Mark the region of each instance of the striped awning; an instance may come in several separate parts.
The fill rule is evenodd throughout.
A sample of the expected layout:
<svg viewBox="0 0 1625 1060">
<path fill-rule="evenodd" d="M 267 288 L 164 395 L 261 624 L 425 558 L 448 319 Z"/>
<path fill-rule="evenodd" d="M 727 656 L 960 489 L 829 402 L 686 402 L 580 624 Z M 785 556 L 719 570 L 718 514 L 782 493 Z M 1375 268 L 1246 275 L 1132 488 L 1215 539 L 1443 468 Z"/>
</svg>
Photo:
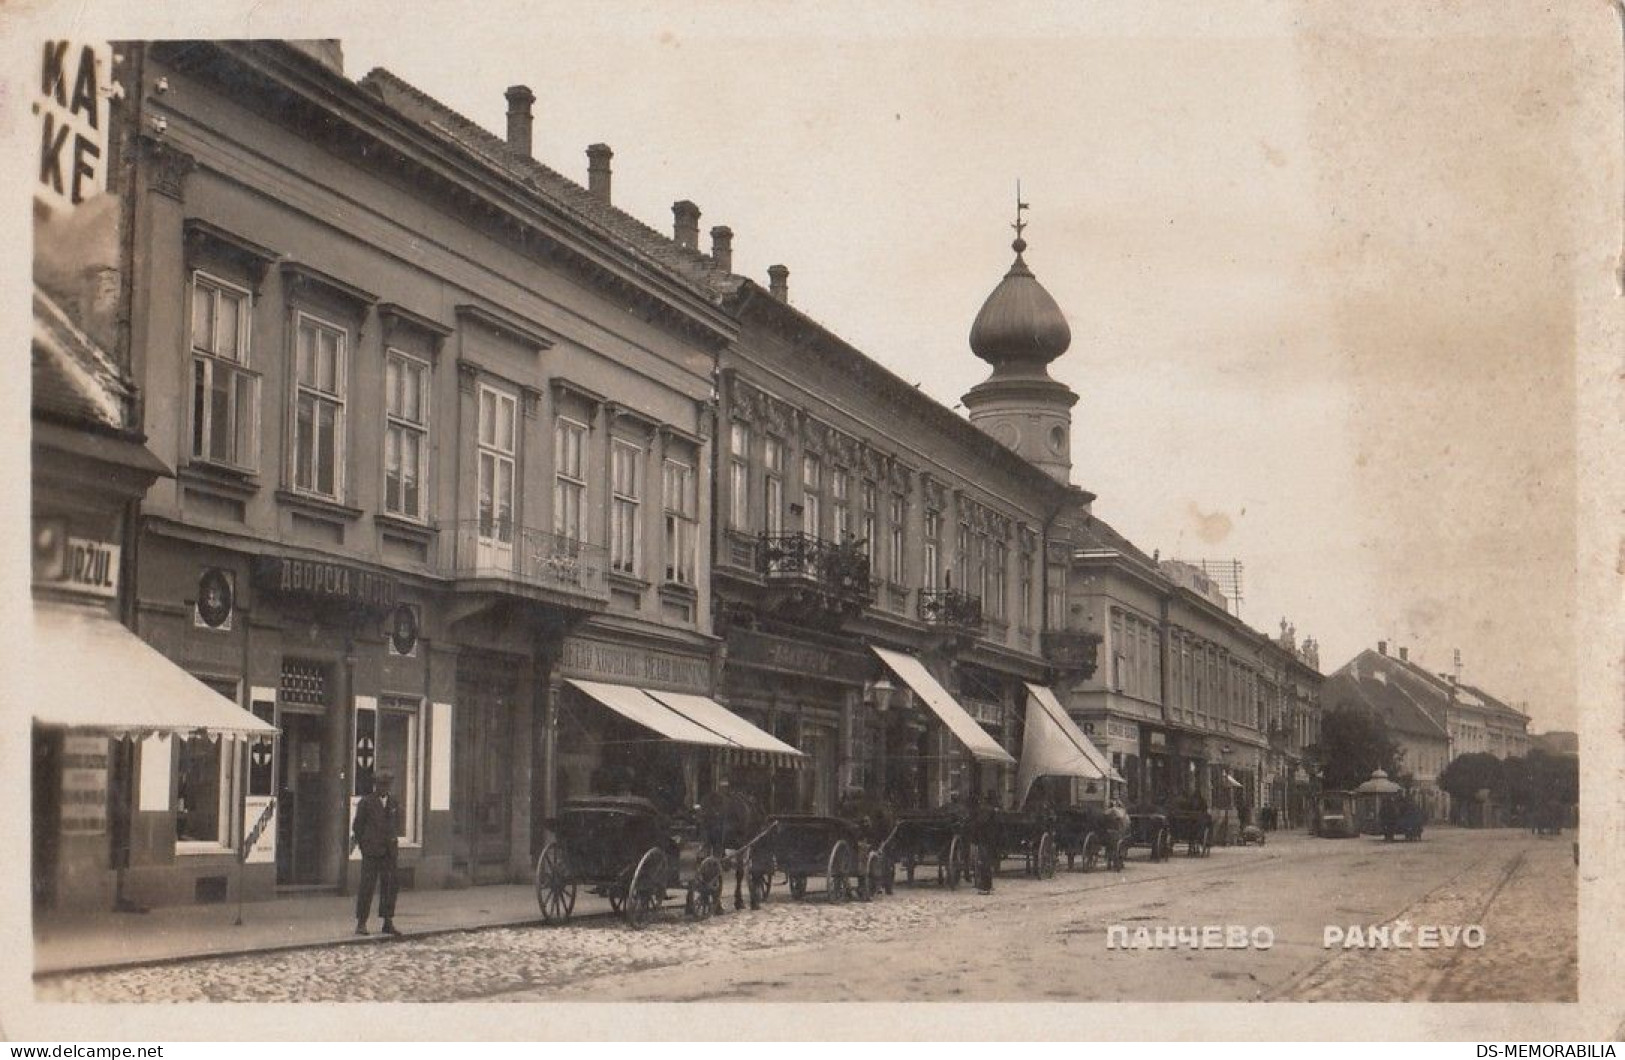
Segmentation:
<svg viewBox="0 0 1625 1060">
<path fill-rule="evenodd" d="M 802 752 L 756 727 L 710 698 L 691 694 L 642 689 L 632 686 L 568 678 L 568 683 L 622 716 L 674 742 L 714 748 L 730 756 L 744 755 L 743 761 L 779 765 L 796 763 L 805 757 Z"/>
</svg>

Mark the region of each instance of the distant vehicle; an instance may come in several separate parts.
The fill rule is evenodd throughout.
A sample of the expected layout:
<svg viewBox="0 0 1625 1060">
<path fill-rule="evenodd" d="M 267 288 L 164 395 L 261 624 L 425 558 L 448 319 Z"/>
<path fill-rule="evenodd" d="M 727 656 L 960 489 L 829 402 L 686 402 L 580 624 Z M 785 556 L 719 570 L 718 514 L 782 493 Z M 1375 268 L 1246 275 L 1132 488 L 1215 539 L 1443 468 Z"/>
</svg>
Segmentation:
<svg viewBox="0 0 1625 1060">
<path fill-rule="evenodd" d="M 1322 838 L 1351 838 L 1359 835 L 1359 826 L 1356 811 L 1354 794 L 1346 791 L 1328 791 L 1321 793 L 1317 802 L 1317 828 L 1315 834 Z"/>
</svg>

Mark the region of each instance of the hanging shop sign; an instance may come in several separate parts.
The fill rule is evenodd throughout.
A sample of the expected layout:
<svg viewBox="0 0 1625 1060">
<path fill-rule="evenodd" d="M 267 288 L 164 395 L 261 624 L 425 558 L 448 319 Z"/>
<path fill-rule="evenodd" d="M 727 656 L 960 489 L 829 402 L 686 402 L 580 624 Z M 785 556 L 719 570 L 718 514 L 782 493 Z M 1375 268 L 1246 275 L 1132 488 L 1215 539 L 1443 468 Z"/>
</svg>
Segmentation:
<svg viewBox="0 0 1625 1060">
<path fill-rule="evenodd" d="M 68 535 L 65 521 L 60 519 L 36 520 L 33 531 L 33 577 L 36 584 L 102 598 L 116 598 L 120 569 L 120 546 L 108 542 Z"/>
<path fill-rule="evenodd" d="M 39 157 L 36 196 L 49 210 L 70 210 L 106 189 L 109 139 L 109 101 L 111 93 L 111 50 L 107 44 L 52 39 L 43 43 L 38 94 L 34 98 L 33 110 L 38 124 Z"/>
<path fill-rule="evenodd" d="M 340 603 L 369 609 L 386 611 L 395 606 L 399 583 L 394 578 L 349 565 L 325 561 L 258 556 L 254 565 L 255 584 L 263 591 L 280 596 L 320 603 Z"/>
</svg>

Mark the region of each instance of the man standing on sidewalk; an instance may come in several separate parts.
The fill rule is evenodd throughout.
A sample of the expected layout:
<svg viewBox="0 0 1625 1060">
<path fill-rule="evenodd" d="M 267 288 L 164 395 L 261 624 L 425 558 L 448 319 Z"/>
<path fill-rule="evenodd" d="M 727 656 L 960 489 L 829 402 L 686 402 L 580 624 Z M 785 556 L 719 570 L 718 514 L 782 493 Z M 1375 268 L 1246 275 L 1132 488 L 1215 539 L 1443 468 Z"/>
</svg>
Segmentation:
<svg viewBox="0 0 1625 1060">
<path fill-rule="evenodd" d="M 367 923 L 375 887 L 378 891 L 378 912 L 383 921 L 382 932 L 387 935 L 399 935 L 392 921 L 398 886 L 397 870 L 398 842 L 401 820 L 399 803 L 391 796 L 392 778 L 390 774 L 380 772 L 375 776 L 371 793 L 363 797 L 358 805 L 353 826 L 353 844 L 361 849 L 362 861 L 356 908 L 356 935 L 368 935 Z"/>
</svg>

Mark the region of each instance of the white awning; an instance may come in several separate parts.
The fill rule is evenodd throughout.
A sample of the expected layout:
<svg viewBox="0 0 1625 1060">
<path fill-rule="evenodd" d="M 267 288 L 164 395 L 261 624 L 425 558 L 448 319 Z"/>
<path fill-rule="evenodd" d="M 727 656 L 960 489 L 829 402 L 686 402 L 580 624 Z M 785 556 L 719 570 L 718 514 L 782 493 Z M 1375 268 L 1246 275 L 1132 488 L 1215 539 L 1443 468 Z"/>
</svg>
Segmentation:
<svg viewBox="0 0 1625 1060">
<path fill-rule="evenodd" d="M 205 735 L 234 739 L 276 735 L 277 730 L 193 677 L 99 607 L 42 601 L 33 606 L 33 643 L 30 649 L 33 717 L 40 725 L 137 738 L 153 735 Z"/>
<path fill-rule="evenodd" d="M 890 669 L 922 700 L 977 759 L 1014 765 L 1017 761 L 997 743 L 990 734 L 965 711 L 915 657 L 902 653 L 872 646 L 873 650 Z"/>
<path fill-rule="evenodd" d="M 715 747 L 731 748 L 737 746 L 734 742 L 675 712 L 637 687 L 568 678 L 569 683 L 600 703 L 626 718 L 676 742 Z"/>
<path fill-rule="evenodd" d="M 697 695 L 646 689 L 647 694 L 677 713 L 729 740 L 740 749 L 798 758 L 804 757 L 803 752 L 753 725 L 710 698 Z"/>
<path fill-rule="evenodd" d="M 1070 718 L 1050 689 L 1027 682 L 1028 702 L 1021 763 L 1018 774 L 1018 804 L 1024 801 L 1033 781 L 1042 776 L 1072 776 L 1093 780 L 1124 781 L 1108 760 Z"/>
</svg>

